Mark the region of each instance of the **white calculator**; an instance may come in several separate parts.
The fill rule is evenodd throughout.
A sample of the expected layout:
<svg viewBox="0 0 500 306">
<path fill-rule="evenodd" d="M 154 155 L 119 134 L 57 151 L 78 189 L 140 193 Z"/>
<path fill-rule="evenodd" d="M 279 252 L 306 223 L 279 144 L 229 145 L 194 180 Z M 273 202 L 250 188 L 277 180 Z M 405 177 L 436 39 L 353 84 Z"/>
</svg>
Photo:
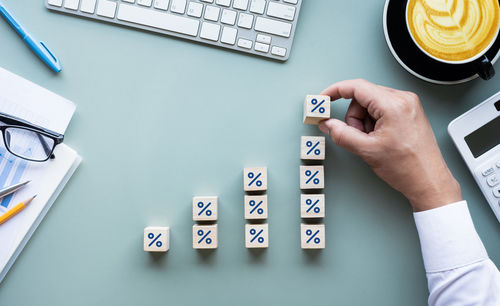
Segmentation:
<svg viewBox="0 0 500 306">
<path fill-rule="evenodd" d="M 450 123 L 448 129 L 449 133 L 465 161 L 499 221 L 500 221 L 500 92 L 456 119 Z"/>
</svg>

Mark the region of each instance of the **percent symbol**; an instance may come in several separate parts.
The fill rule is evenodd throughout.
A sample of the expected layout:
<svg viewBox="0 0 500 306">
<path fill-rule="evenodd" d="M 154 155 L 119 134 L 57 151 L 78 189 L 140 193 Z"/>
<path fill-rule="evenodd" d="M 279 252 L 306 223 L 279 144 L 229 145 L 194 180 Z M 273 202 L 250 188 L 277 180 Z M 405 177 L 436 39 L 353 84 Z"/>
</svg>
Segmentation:
<svg viewBox="0 0 500 306">
<path fill-rule="evenodd" d="M 260 173 L 257 175 L 254 174 L 256 173 L 250 172 L 248 174 L 248 178 L 251 179 L 250 184 L 249 182 L 248 186 L 252 186 L 255 183 L 256 186 L 261 187 L 262 185 L 262 181 L 258 179 L 260 178 L 262 174 Z"/>
<path fill-rule="evenodd" d="M 198 216 L 200 216 L 204 213 L 207 215 L 205 216 L 210 216 L 212 215 L 212 211 L 209 209 L 208 208 L 211 204 L 211 202 L 205 205 L 201 200 L 197 205 L 201 210 L 198 214 Z"/>
<path fill-rule="evenodd" d="M 211 233 L 211 230 L 209 230 L 205 233 L 204 231 L 200 229 L 197 233 L 200 238 L 201 236 L 201 238 L 198 242 L 198 244 L 202 243 L 204 240 L 206 244 L 210 244 L 212 243 L 212 239 L 210 237 L 206 237 Z"/>
<path fill-rule="evenodd" d="M 313 231 L 309 229 L 307 230 L 306 231 L 306 235 L 309 236 L 309 240 L 308 238 L 307 243 L 310 243 L 312 239 L 312 241 L 316 244 L 319 244 L 321 241 L 319 237 L 316 237 L 319 233 L 321 231 L 317 230 L 313 235 Z"/>
<path fill-rule="evenodd" d="M 253 236 L 251 240 L 249 241 L 252 243 L 257 239 L 258 242 L 260 243 L 264 243 L 264 238 L 260 236 L 263 232 L 262 228 L 257 234 L 257 231 L 255 229 L 251 229 L 249 234 Z"/>
<path fill-rule="evenodd" d="M 148 236 L 149 239 L 152 240 L 149 244 L 148 246 L 151 247 L 156 241 L 156 245 L 159 249 L 163 245 L 161 241 L 158 241 L 162 234 L 159 234 L 155 237 L 153 233 L 149 233 Z"/>
<path fill-rule="evenodd" d="M 319 213 L 320 212 L 320 208 L 316 205 L 321 201 L 319 200 L 317 200 L 313 203 L 312 199 L 308 199 L 307 198 L 306 203 L 309 207 L 306 212 L 309 213 L 312 209 L 315 213 Z"/>
<path fill-rule="evenodd" d="M 308 152 L 307 151 L 307 155 L 310 155 L 314 150 L 314 154 L 316 155 L 320 155 L 321 154 L 321 150 L 316 148 L 320 145 L 320 143 L 319 141 L 314 144 L 314 146 L 312 141 L 307 141 L 306 145 L 309 149 L 310 148 Z"/>
<path fill-rule="evenodd" d="M 256 210 L 259 215 L 262 215 L 264 212 L 263 208 L 259 208 L 263 202 L 264 201 L 261 201 L 258 203 L 255 202 L 257 201 L 251 200 L 249 203 L 250 206 L 254 208 L 252 210 L 251 208 L 250 214 L 253 214 Z"/>
<path fill-rule="evenodd" d="M 325 100 L 323 100 L 320 102 L 316 99 L 312 99 L 311 104 L 316 107 L 314 107 L 311 112 L 314 113 L 317 109 L 322 115 L 326 111 L 324 107 L 320 106 L 325 103 Z"/>
<path fill-rule="evenodd" d="M 318 185 L 320 182 L 319 178 L 316 178 L 316 176 L 319 172 L 320 171 L 316 171 L 313 175 L 312 171 L 308 170 L 305 173 L 305 174 L 308 178 L 306 182 L 306 184 L 308 184 L 312 181 L 315 185 Z"/>
</svg>

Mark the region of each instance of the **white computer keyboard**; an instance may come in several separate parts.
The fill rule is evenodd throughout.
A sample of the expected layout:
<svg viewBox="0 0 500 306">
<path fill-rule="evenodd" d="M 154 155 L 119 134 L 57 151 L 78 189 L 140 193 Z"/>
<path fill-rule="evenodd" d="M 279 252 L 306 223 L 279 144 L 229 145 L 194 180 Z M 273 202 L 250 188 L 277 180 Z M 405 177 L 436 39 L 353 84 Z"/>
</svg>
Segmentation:
<svg viewBox="0 0 500 306">
<path fill-rule="evenodd" d="M 302 0 L 45 0 L 47 8 L 57 11 L 100 20 L 187 39 L 284 61 L 288 59 L 292 45 Z"/>
</svg>

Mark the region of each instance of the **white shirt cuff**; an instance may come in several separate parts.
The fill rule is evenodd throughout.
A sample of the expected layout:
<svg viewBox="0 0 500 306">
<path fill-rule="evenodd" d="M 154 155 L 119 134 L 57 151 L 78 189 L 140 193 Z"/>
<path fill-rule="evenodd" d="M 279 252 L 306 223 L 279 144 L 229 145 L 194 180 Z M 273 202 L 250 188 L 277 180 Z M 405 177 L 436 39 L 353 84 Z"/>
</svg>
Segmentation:
<svg viewBox="0 0 500 306">
<path fill-rule="evenodd" d="M 425 268 L 427 273 L 441 272 L 461 267 L 487 259 L 488 255 L 474 227 L 467 205 L 466 201 L 462 201 L 434 209 L 421 212 L 414 213 L 414 217 L 420 239 Z"/>
</svg>

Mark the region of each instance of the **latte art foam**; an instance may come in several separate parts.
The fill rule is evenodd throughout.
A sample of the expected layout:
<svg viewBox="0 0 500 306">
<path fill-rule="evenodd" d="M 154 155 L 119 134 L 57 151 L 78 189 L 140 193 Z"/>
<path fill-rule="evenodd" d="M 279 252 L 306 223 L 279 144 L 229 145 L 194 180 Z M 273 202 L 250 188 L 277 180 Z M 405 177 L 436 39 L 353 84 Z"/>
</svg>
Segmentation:
<svg viewBox="0 0 500 306">
<path fill-rule="evenodd" d="M 464 61 L 473 58 L 487 49 L 496 37 L 498 32 L 500 10 L 498 0 L 409 0 L 407 11 L 407 19 L 408 27 L 413 37 L 419 46 L 428 53 L 437 58 L 447 61 Z"/>
</svg>

